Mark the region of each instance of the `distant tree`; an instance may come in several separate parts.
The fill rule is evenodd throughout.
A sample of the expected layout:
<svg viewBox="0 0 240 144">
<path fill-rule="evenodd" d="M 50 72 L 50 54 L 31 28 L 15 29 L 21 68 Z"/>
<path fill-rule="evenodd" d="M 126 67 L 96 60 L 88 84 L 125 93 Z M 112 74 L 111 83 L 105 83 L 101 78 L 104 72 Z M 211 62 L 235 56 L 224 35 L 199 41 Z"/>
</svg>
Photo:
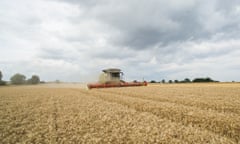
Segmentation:
<svg viewBox="0 0 240 144">
<path fill-rule="evenodd" d="M 172 83 L 174 81 L 170 80 L 169 79 L 168 83 Z"/>
<path fill-rule="evenodd" d="M 0 86 L 1 86 L 8 84 L 4 81 L 0 81 Z"/>
<path fill-rule="evenodd" d="M 208 77 L 204 80 L 207 82 L 214 82 L 211 78 Z"/>
<path fill-rule="evenodd" d="M 185 77 L 184 82 L 189 83 L 192 81 L 188 78 L 186 78 Z"/>
<path fill-rule="evenodd" d="M 183 79 L 185 80 L 179 81 L 182 83 L 190 83 L 192 81 L 188 78 Z"/>
<path fill-rule="evenodd" d="M 208 77 L 206 78 L 196 78 L 191 82 L 218 82 L 213 80 L 212 79 Z"/>
<path fill-rule="evenodd" d="M 2 81 L 2 77 L 3 77 L 1 70 L 0 72 L 0 81 Z"/>
<path fill-rule="evenodd" d="M 179 83 L 179 81 L 178 80 L 174 80 L 174 83 Z"/>
<path fill-rule="evenodd" d="M 156 81 L 155 80 L 151 80 L 150 83 L 156 83 Z"/>
<path fill-rule="evenodd" d="M 34 74 L 31 78 L 31 79 L 28 80 L 28 83 L 31 84 L 36 84 L 40 83 L 40 79 L 39 76 L 35 75 Z"/>
<path fill-rule="evenodd" d="M 0 72 L 0 85 L 6 85 L 6 82 L 2 80 L 2 76 L 3 77 L 1 70 Z"/>
<path fill-rule="evenodd" d="M 202 82 L 206 81 L 202 78 L 197 78 L 193 79 L 193 82 Z"/>
<path fill-rule="evenodd" d="M 23 84 L 27 81 L 25 79 L 27 78 L 22 74 L 16 73 L 18 74 L 13 75 L 10 79 L 12 84 L 18 84 L 16 85 Z"/>
<path fill-rule="evenodd" d="M 164 79 L 160 82 L 165 83 L 165 80 Z"/>
</svg>

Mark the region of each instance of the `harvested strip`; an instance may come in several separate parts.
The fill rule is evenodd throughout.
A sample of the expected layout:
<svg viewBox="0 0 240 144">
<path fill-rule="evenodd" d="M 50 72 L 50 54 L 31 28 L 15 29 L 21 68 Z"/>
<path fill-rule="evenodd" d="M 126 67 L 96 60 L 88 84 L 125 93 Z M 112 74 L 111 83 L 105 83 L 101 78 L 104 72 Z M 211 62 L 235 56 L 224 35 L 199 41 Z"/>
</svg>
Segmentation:
<svg viewBox="0 0 240 144">
<path fill-rule="evenodd" d="M 138 111 L 145 112 L 149 112 L 159 116 L 162 117 L 169 119 L 176 122 L 180 122 L 185 125 L 192 125 L 192 126 L 206 129 L 223 136 L 226 136 L 236 141 L 239 141 L 240 137 L 239 132 L 240 134 L 240 118 L 235 117 L 235 116 L 223 114 L 221 113 L 217 113 L 196 109 L 194 107 L 190 107 L 182 106 L 176 104 L 164 102 L 157 102 L 135 98 L 129 97 L 127 96 L 117 95 L 102 93 L 101 92 L 96 90 L 97 91 L 91 91 L 91 94 L 108 101 L 114 102 L 128 106 L 128 107 L 136 109 Z"/>
<path fill-rule="evenodd" d="M 158 88 L 158 89 L 154 87 L 146 87 L 142 88 L 136 87 L 131 87 L 133 88 L 119 89 L 102 89 L 101 91 L 109 93 L 125 95 L 129 96 L 158 101 L 160 101 L 165 102 L 163 101 L 169 102 L 186 105 L 187 106 L 192 106 L 207 110 L 209 109 L 211 110 L 215 110 L 219 112 L 240 114 L 240 106 L 239 108 L 240 103 L 239 98 L 240 100 L 240 90 L 236 89 L 233 89 L 237 92 L 231 91 L 227 93 L 221 93 L 221 91 L 217 90 L 212 92 L 211 90 L 207 89 L 206 88 L 201 90 L 197 89 L 186 90 L 179 91 L 179 89 L 175 90 L 176 89 L 170 89 L 168 92 L 163 86 L 162 90 Z M 198 91 L 202 91 L 202 93 L 200 92 Z M 230 94 L 233 93 L 232 95 Z"/>
<path fill-rule="evenodd" d="M 95 142 L 104 143 L 108 142 L 113 143 L 129 143 L 134 142 L 139 143 L 146 142 L 169 143 L 208 143 L 206 142 L 215 143 L 235 143 L 230 140 L 210 132 L 206 130 L 200 130 L 195 128 L 191 126 L 186 126 L 172 122 L 168 120 L 160 118 L 150 113 L 139 112 L 133 109 L 130 109 L 124 106 L 114 103 L 110 103 L 97 98 L 92 96 L 85 91 L 79 90 L 81 91 L 74 91 L 75 93 L 79 93 L 79 98 L 73 97 L 74 101 L 68 98 L 71 97 L 64 97 L 66 98 L 61 105 L 69 105 L 68 108 L 64 107 L 60 111 L 64 117 L 63 122 L 57 125 L 63 126 L 64 132 L 67 128 L 69 133 L 69 139 L 72 135 L 76 135 L 76 137 L 71 141 L 91 142 Z M 84 139 L 77 137 L 78 133 L 84 134 Z M 76 109 L 81 109 L 81 113 L 76 113 L 79 111 Z M 79 127 L 75 128 L 76 123 L 78 123 Z M 92 138 L 97 141 L 88 141 Z M 65 114 L 71 114 L 72 118 L 71 116 Z M 65 125 L 63 123 L 68 123 Z"/>
</svg>

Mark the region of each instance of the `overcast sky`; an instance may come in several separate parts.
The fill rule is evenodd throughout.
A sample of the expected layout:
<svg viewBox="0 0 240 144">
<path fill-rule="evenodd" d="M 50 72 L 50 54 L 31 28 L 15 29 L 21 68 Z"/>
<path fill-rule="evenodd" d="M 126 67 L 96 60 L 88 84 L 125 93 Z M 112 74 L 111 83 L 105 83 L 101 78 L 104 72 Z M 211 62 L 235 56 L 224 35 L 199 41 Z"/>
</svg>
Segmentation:
<svg viewBox="0 0 240 144">
<path fill-rule="evenodd" d="M 4 80 L 8 80 L 14 73 L 21 73 L 29 77 L 34 74 L 39 75 L 42 80 L 48 81 L 52 81 L 56 80 L 81 82 L 96 81 L 98 76 L 102 69 L 112 67 L 121 68 L 125 74 L 125 80 L 158 80 L 156 81 L 175 79 L 181 80 L 185 78 L 210 77 L 213 79 L 223 81 L 240 81 L 240 0 L 234 0 L 120 0 L 0 0 L 0 70 L 2 71 Z"/>
</svg>

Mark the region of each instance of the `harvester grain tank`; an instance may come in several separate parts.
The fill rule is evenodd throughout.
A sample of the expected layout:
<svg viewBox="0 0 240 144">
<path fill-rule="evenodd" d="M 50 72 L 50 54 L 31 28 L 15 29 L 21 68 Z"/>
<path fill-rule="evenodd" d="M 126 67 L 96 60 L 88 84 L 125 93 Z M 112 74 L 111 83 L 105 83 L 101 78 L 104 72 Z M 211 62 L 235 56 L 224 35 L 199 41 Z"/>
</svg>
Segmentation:
<svg viewBox="0 0 240 144">
<path fill-rule="evenodd" d="M 101 88 L 118 87 L 123 87 L 140 86 L 147 86 L 147 82 L 125 82 L 123 79 L 123 73 L 120 69 L 116 68 L 110 68 L 108 69 L 104 69 L 102 74 L 99 76 L 99 80 L 98 83 L 90 84 L 87 85 L 89 89 L 96 88 Z"/>
</svg>

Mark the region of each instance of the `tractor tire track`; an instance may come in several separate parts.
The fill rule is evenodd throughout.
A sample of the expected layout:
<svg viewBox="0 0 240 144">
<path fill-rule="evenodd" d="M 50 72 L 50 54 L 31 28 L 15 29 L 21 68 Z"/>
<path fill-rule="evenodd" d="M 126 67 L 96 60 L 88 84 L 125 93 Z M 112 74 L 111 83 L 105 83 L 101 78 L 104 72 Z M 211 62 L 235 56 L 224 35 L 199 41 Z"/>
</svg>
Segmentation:
<svg viewBox="0 0 240 144">
<path fill-rule="evenodd" d="M 217 111 L 215 112 L 228 114 L 230 113 L 234 115 L 239 116 L 240 112 L 240 109 L 236 109 L 236 107 L 229 105 L 226 107 L 219 107 L 219 103 L 218 105 L 214 105 L 213 103 L 199 102 L 194 101 L 194 102 L 188 99 L 188 101 L 184 100 L 181 98 L 174 97 L 168 98 L 160 97 L 155 94 L 161 95 L 157 93 L 152 94 L 148 96 L 145 95 L 147 94 L 136 93 L 138 94 L 126 92 L 121 91 L 103 90 L 97 90 L 99 91 L 112 94 L 122 95 L 126 95 L 130 97 L 136 98 L 140 98 L 142 99 L 162 102 L 166 102 L 173 103 L 185 106 L 195 107 L 199 109 L 206 110 Z M 224 105 L 226 103 L 225 101 Z"/>
<path fill-rule="evenodd" d="M 141 109 L 140 107 L 145 107 L 145 106 L 140 104 L 132 105 L 133 103 L 130 104 L 130 103 L 124 101 L 120 101 L 122 100 L 113 96 L 114 95 L 106 95 L 106 93 L 97 92 L 82 90 L 77 89 L 73 89 L 71 90 L 76 91 L 88 96 L 89 97 L 93 97 L 97 99 L 95 100 L 101 100 L 104 102 L 108 102 L 106 103 L 121 105 L 117 107 L 125 107 L 131 111 L 133 110 L 139 113 L 138 115 L 146 114 L 148 115 L 152 115 L 156 117 L 161 120 L 166 120 L 174 124 L 177 124 L 179 128 L 180 127 L 183 127 L 181 128 L 186 129 L 186 132 L 188 131 L 187 129 L 194 129 L 195 132 L 192 132 L 193 135 L 196 135 L 196 133 L 199 133 L 200 136 L 203 133 L 207 133 L 207 135 L 210 135 L 216 137 L 222 137 L 222 135 L 218 133 L 216 133 L 207 129 L 197 127 L 193 125 L 190 125 L 182 123 L 178 121 L 165 116 L 151 111 L 152 110 L 146 109 Z M 232 139 L 224 136 L 224 137 L 222 138 L 227 139 L 228 143 L 235 143 Z M 183 140 L 187 140 L 183 138 L 185 137 L 177 137 L 179 139 Z M 185 135 L 185 132 L 182 132 L 182 135 Z M 192 142 L 186 141 L 186 143 L 190 143 Z M 159 123 L 159 125 L 162 125 L 162 123 Z M 207 139 L 206 137 L 202 139 L 202 140 L 206 138 Z M 115 97 L 113 98 L 109 98 L 111 97 Z M 139 107 L 135 107 L 138 106 L 140 106 Z M 126 96 L 121 96 L 124 97 Z M 219 142 L 214 142 L 217 143 Z M 107 96 L 111 96 L 109 97 Z"/>
<path fill-rule="evenodd" d="M 52 96 L 51 96 L 50 100 L 51 110 L 49 121 L 49 130 L 51 135 L 50 138 L 51 136 L 50 143 L 53 144 L 57 144 L 58 142 L 58 133 L 57 135 L 58 127 L 57 123 L 58 117 L 58 100 Z"/>
<path fill-rule="evenodd" d="M 205 129 L 222 136 L 227 137 L 235 142 L 239 142 L 240 137 L 239 132 L 240 134 L 240 118 L 238 119 L 234 116 L 229 115 L 228 117 L 224 114 L 206 111 L 197 109 L 193 107 L 183 106 L 176 104 L 161 102 L 155 102 L 151 100 L 144 100 L 140 98 L 125 96 L 116 94 L 114 95 L 99 91 L 87 91 L 82 93 L 88 93 L 88 95 L 105 100 L 106 101 L 117 103 L 128 107 L 140 112 L 148 112 L 160 117 L 161 118 L 166 118 L 172 121 L 179 123 L 179 122 L 186 126 L 190 125 L 201 129 Z"/>
</svg>

